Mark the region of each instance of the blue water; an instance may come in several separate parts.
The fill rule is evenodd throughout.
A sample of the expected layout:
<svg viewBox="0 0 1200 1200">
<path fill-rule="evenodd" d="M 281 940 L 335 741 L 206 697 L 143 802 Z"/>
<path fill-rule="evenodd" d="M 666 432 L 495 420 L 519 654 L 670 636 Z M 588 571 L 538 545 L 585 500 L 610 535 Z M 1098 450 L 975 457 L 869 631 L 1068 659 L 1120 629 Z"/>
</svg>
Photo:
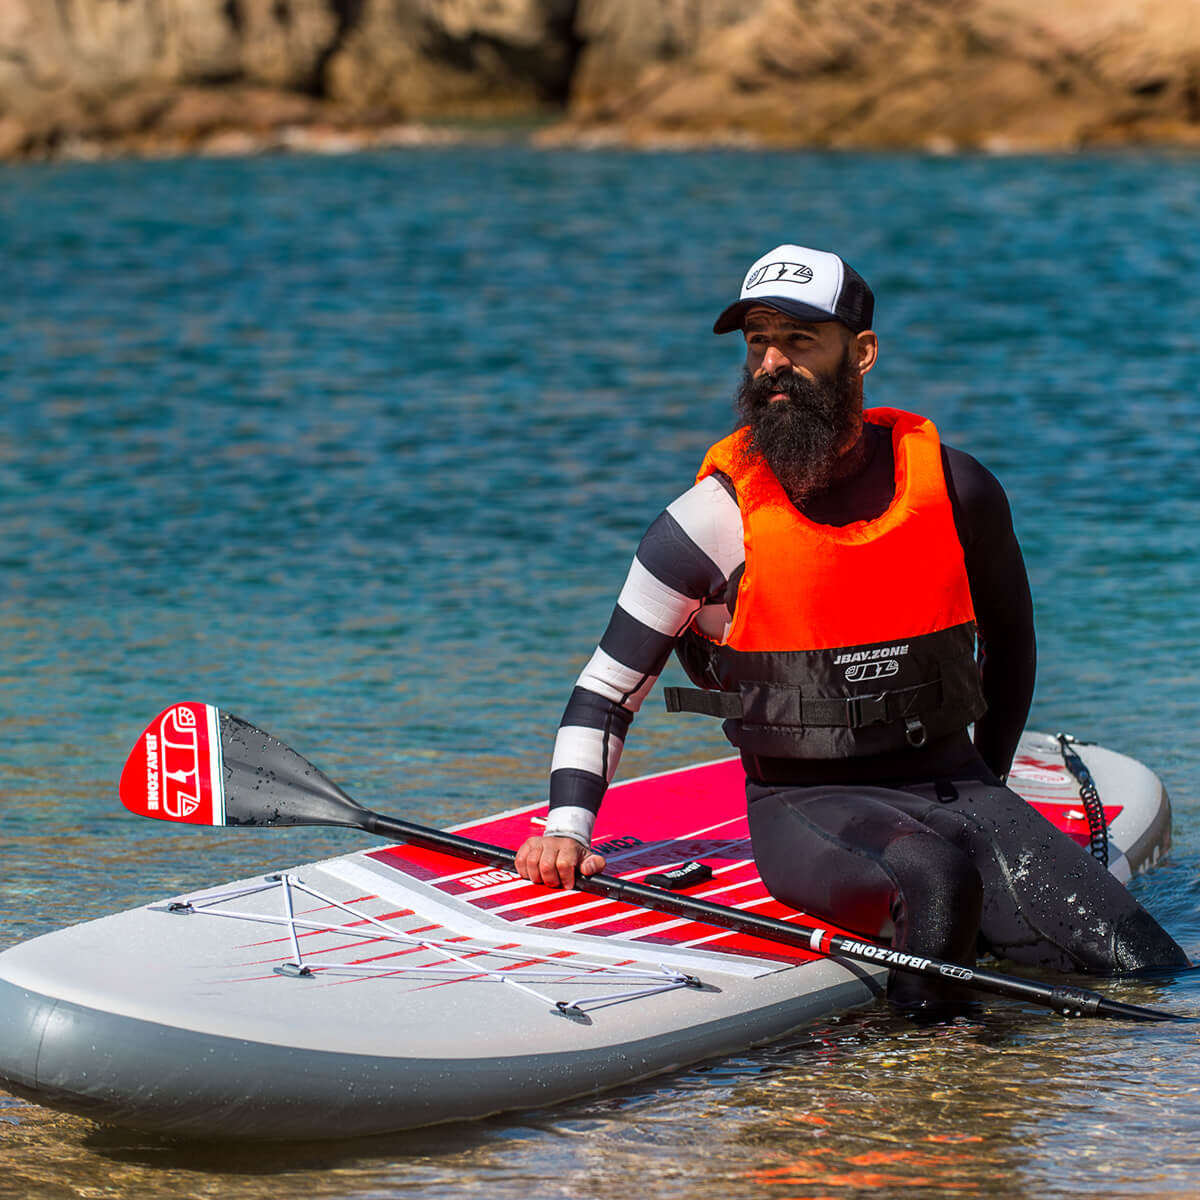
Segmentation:
<svg viewBox="0 0 1200 1200">
<path fill-rule="evenodd" d="M 1041 658 L 1033 727 L 1070 730 L 1147 761 L 1175 799 L 1176 847 L 1168 863 L 1134 886 L 1177 938 L 1200 958 L 1200 541 L 1200 241 L 1197 161 L 1163 155 L 1010 159 L 748 153 L 624 154 L 487 147 L 347 157 L 12 167 L 0 172 L 0 645 L 0 946 L 133 903 L 359 844 L 352 833 L 180 831 L 127 816 L 114 793 L 124 758 L 145 724 L 172 700 L 207 699 L 280 735 L 369 805 L 439 823 L 541 797 L 553 733 L 573 679 L 600 633 L 642 528 L 689 481 L 706 446 L 729 428 L 739 345 L 708 332 L 751 259 L 780 240 L 838 248 L 875 286 L 882 351 L 869 399 L 928 413 L 949 441 L 979 456 L 1007 485 L 1036 596 Z M 565 1109 L 338 1150 L 181 1152 L 0 1097 L 0 1197 L 98 1194 L 118 1177 L 121 1195 L 271 1196 L 617 1195 L 760 1196 L 899 1194 L 1183 1194 L 1200 1183 L 1196 1036 L 1188 1030 L 1072 1024 L 1022 1010 L 934 1039 L 880 1013 L 828 1024 L 788 1043 Z M 628 777 L 723 751 L 709 724 L 665 715 L 653 699 L 630 738 L 622 773 Z M 1180 982 L 1165 1000 L 1200 1012 L 1200 988 Z"/>
</svg>

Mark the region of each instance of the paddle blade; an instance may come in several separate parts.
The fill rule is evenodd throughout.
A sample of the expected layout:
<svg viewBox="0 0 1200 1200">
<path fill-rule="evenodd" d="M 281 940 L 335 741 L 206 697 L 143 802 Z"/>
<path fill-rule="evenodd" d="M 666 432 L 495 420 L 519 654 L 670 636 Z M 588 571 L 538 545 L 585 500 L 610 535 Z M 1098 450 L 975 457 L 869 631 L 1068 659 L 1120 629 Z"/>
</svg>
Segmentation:
<svg viewBox="0 0 1200 1200">
<path fill-rule="evenodd" d="M 217 709 L 212 706 L 191 702 L 175 704 L 161 713 L 146 729 L 129 755 L 121 776 L 119 791 L 123 805 L 137 814 L 158 819 L 196 824 L 225 825 L 225 813 Z"/>
<path fill-rule="evenodd" d="M 271 735 L 211 705 L 187 702 L 173 705 L 154 719 L 131 751 L 120 778 L 120 798 L 127 809 L 140 815 L 167 821 L 218 826 L 252 825 L 257 826 L 336 825 L 362 828 L 368 814 L 312 764 Z"/>
</svg>

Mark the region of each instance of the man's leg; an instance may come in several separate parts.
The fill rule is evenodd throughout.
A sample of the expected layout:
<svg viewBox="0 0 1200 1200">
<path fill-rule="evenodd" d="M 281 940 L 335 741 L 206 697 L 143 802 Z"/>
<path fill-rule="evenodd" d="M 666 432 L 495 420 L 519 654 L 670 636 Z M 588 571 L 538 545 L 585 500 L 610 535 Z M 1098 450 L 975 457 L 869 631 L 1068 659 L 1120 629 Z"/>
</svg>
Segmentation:
<svg viewBox="0 0 1200 1200">
<path fill-rule="evenodd" d="M 1109 974 L 1152 968 L 1179 968 L 1191 965 L 1184 952 L 1127 890 L 1097 859 L 1049 822 L 1012 791 L 998 784 L 977 780 L 954 780 L 951 785 L 907 788 L 916 802 L 899 802 L 907 813 L 968 852 L 985 886 L 981 928 L 984 944 L 998 957 L 1059 970 Z"/>
<path fill-rule="evenodd" d="M 834 786 L 771 790 L 749 785 L 749 818 L 756 863 L 770 893 L 785 904 L 828 919 L 872 939 L 881 939 L 906 952 L 967 964 L 974 963 L 982 902 L 982 883 L 967 854 L 895 804 L 913 798 L 886 789 Z M 946 985 L 908 972 L 892 972 L 888 997 L 904 1008 L 942 1006 L 948 998 Z"/>
</svg>

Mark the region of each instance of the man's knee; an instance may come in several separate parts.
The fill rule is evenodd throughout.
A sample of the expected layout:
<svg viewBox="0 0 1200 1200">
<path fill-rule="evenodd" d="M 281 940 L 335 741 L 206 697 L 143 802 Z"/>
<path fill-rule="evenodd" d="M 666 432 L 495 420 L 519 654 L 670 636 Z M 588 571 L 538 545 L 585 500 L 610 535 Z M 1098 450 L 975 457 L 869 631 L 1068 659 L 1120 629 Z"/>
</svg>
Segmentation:
<svg viewBox="0 0 1200 1200">
<path fill-rule="evenodd" d="M 1188 956 L 1152 916 L 1139 906 L 1116 924 L 1113 933 L 1112 970 L 1118 974 L 1143 970 L 1184 969 L 1191 966 Z"/>
<path fill-rule="evenodd" d="M 979 874 L 966 852 L 931 832 L 911 834 L 897 840 L 884 852 L 883 861 L 896 880 L 898 892 L 894 917 L 897 947 L 935 957 L 963 963 L 974 962 L 983 902 L 983 885 Z"/>
</svg>

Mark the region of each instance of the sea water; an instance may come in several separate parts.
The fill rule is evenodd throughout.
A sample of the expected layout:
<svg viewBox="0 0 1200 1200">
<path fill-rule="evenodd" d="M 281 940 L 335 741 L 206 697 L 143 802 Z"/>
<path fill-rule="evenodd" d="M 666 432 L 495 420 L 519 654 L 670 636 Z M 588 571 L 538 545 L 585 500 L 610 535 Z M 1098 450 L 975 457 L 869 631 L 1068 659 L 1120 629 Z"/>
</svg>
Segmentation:
<svg viewBox="0 0 1200 1200">
<path fill-rule="evenodd" d="M 496 145 L 344 157 L 10 166 L 0 171 L 0 946 L 151 899 L 349 849 L 363 838 L 348 832 L 181 830 L 128 816 L 115 797 L 122 762 L 149 719 L 175 699 L 209 700 L 279 735 L 371 807 L 438 824 L 541 798 L 555 727 L 575 676 L 602 630 L 642 529 L 690 480 L 706 446 L 730 428 L 740 342 L 709 333 L 750 261 L 781 240 L 837 249 L 874 284 L 882 351 L 868 399 L 929 414 L 949 441 L 983 460 L 1006 485 L 1037 601 L 1041 667 L 1031 726 L 1093 739 L 1150 763 L 1174 796 L 1176 848 L 1135 890 L 1195 958 L 1200 956 L 1200 484 L 1200 239 L 1200 165 L 1168 154 L 997 158 L 748 153 L 590 153 Z M 384 1139 L 282 1148 L 178 1147 L 0 1096 L 0 1196 L 50 1197 L 685 1197 L 1185 1195 L 1200 1190 L 1200 1048 L 1193 1028 L 1076 1021 L 997 1001 L 972 1025 L 918 1030 L 880 1008 L 819 1023 L 784 1042 L 561 1107 Z M 623 777 L 726 752 L 710 723 L 665 714 L 654 697 L 628 739 Z M 1169 986 L 1108 985 L 1121 998 L 1200 1013 L 1200 986 L 1186 978 Z"/>
</svg>

